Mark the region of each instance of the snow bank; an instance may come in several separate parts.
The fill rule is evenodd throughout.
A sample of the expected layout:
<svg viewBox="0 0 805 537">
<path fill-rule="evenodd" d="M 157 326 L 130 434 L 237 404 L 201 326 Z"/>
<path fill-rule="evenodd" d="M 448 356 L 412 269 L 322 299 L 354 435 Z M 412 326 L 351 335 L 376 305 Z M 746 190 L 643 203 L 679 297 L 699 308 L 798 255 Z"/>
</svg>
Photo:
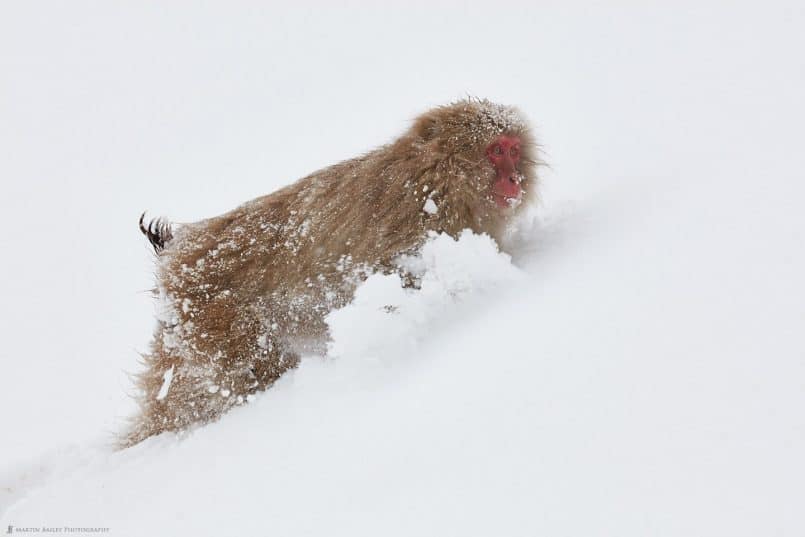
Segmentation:
<svg viewBox="0 0 805 537">
<path fill-rule="evenodd" d="M 524 275 L 512 265 L 509 256 L 498 251 L 498 245 L 488 235 L 477 235 L 466 229 L 456 241 L 446 234 L 433 234 L 423 247 L 420 254 L 398 260 L 400 267 L 418 283 L 418 289 L 402 287 L 398 275 L 374 274 L 359 286 L 351 304 L 328 315 L 327 320 L 332 339 L 328 351 L 329 356 L 341 359 L 403 357 L 411 353 L 422 339 L 433 337 L 446 322 L 457 317 L 463 308 L 471 309 L 483 298 L 515 288 L 523 281 Z"/>
<path fill-rule="evenodd" d="M 354 301 L 326 317 L 332 334 L 327 356 L 306 356 L 298 369 L 287 374 L 271 390 L 250 399 L 250 404 L 227 414 L 220 422 L 182 433 L 166 433 L 123 452 L 114 453 L 99 443 L 86 447 L 70 446 L 57 450 L 2 478 L 5 487 L 0 514 L 16 502 L 47 484 L 56 490 L 88 484 L 107 475 L 126 475 L 115 487 L 142 487 L 139 495 L 160 484 L 161 477 L 128 474 L 132 470 L 161 451 L 169 459 L 200 441 L 205 443 L 211 440 L 208 431 L 243 426 L 242 419 L 262 421 L 261 415 L 282 416 L 292 409 L 297 417 L 283 416 L 278 426 L 283 430 L 306 415 L 314 431 L 321 428 L 319 413 L 324 402 L 341 417 L 353 414 L 356 389 L 364 397 L 373 397 L 397 383 L 396 378 L 432 339 L 440 339 L 451 326 L 515 290 L 524 282 L 524 275 L 490 237 L 465 230 L 457 240 L 445 234 L 432 234 L 418 254 L 401 258 L 397 262 L 410 281 L 415 281 L 418 288 L 404 288 L 398 274 L 373 274 L 357 288 Z M 13 510 L 6 517 L 20 527 L 27 516 Z M 271 437 L 290 434 L 275 430 L 260 440 L 275 442 Z M 172 381 L 172 371 L 165 373 L 163 389 Z M 47 515 L 48 524 L 58 525 L 59 517 Z M 90 494 L 94 497 L 102 492 L 90 484 Z M 249 472 L 247 462 L 234 472 Z M 167 476 L 170 465 L 157 464 Z M 127 516 L 118 510 L 111 520 Z M 331 441 L 341 433 L 331 433 Z M 97 496 L 91 505 L 103 499 Z M 127 509 L 121 503 L 116 509 Z"/>
</svg>

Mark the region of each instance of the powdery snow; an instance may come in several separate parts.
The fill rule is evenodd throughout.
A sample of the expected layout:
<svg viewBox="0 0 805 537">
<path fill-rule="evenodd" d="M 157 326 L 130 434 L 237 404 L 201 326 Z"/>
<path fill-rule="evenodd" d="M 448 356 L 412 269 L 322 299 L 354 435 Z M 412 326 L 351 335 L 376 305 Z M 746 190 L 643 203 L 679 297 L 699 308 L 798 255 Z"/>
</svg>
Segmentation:
<svg viewBox="0 0 805 537">
<path fill-rule="evenodd" d="M 428 198 L 425 202 L 423 209 L 426 213 L 431 214 L 435 214 L 438 212 L 438 208 L 436 204 L 432 198 Z"/>
<path fill-rule="evenodd" d="M 156 397 L 157 400 L 163 400 L 167 395 L 169 390 L 173 379 L 174 367 L 172 367 L 166 371 L 163 376 L 163 383 Z"/>
<path fill-rule="evenodd" d="M 504 292 L 522 282 L 524 275 L 511 265 L 509 256 L 499 252 L 496 243 L 486 235 L 476 235 L 466 230 L 457 241 L 444 234 L 432 236 L 417 256 L 400 259 L 398 263 L 419 280 L 419 289 L 407 289 L 400 286 L 400 276 L 376 274 L 371 276 L 358 288 L 351 304 L 328 315 L 327 320 L 332 339 L 328 349 L 328 356 L 338 359 L 405 357 L 416 351 L 416 347 L 421 340 L 434 337 L 434 332 L 444 327 L 445 321 L 453 316 L 457 308 L 468 308 L 487 295 Z"/>
</svg>

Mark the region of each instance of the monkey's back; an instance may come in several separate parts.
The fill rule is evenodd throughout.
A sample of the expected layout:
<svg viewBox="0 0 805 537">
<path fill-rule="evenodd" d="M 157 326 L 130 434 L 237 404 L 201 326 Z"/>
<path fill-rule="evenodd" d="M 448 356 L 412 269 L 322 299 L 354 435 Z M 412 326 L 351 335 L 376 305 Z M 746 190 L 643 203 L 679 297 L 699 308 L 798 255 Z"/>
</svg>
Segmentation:
<svg viewBox="0 0 805 537">
<path fill-rule="evenodd" d="M 175 228 L 174 236 L 158 257 L 156 274 L 160 313 L 150 351 L 144 358 L 146 369 L 138 378 L 143 412 L 125 442 L 128 446 L 162 430 L 181 429 L 193 423 L 210 421 L 256 392 L 267 388 L 288 369 L 295 367 L 302 352 L 322 352 L 326 343 L 325 314 L 348 303 L 358 283 L 371 271 L 391 269 L 395 257 L 416 247 L 425 237 L 424 226 L 403 232 L 390 225 L 389 211 L 401 208 L 384 204 L 386 197 L 401 196 L 390 179 L 381 190 L 357 188 L 361 178 L 381 171 L 382 163 L 371 154 L 319 171 L 279 191 L 247 203 L 224 215 Z M 165 390 L 167 371 L 171 385 Z"/>
</svg>

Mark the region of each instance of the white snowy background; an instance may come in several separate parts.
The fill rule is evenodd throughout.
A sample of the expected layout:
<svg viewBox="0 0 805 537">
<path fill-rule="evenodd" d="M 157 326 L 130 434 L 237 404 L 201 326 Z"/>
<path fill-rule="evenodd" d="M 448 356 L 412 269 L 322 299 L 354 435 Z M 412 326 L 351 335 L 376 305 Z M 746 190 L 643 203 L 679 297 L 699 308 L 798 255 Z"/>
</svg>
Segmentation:
<svg viewBox="0 0 805 537">
<path fill-rule="evenodd" d="M 109 527 L 109 535 L 292 535 L 803 536 L 805 532 L 805 154 L 805 9 L 802 3 L 754 2 L 407 2 L 394 7 L 365 2 L 11 2 L 0 3 L 0 527 Z M 118 454 L 108 444 L 133 408 L 130 379 L 153 328 L 151 253 L 135 224 L 142 209 L 183 222 L 216 215 L 309 173 L 393 139 L 423 110 L 470 94 L 519 106 L 534 124 L 551 168 L 543 170 L 543 203 L 510 262 L 481 237 L 433 241 L 420 262 L 431 278 L 418 296 L 408 296 L 383 277 L 371 278 L 352 306 L 333 315 L 331 357 L 312 357 L 254 402 L 183 438 L 167 434 Z"/>
</svg>

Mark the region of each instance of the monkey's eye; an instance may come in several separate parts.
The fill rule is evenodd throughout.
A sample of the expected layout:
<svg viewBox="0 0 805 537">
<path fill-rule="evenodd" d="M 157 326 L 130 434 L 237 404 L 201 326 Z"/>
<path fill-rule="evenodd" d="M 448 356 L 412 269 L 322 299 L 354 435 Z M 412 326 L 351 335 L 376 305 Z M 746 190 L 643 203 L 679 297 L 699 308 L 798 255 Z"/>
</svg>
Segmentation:
<svg viewBox="0 0 805 537">
<path fill-rule="evenodd" d="M 500 145 L 496 145 L 493 150 L 493 153 L 496 155 L 502 155 L 503 152 L 501 147 Z"/>
<path fill-rule="evenodd" d="M 514 158 L 516 158 L 519 154 L 519 147 L 513 146 L 510 150 L 510 156 Z"/>
</svg>

